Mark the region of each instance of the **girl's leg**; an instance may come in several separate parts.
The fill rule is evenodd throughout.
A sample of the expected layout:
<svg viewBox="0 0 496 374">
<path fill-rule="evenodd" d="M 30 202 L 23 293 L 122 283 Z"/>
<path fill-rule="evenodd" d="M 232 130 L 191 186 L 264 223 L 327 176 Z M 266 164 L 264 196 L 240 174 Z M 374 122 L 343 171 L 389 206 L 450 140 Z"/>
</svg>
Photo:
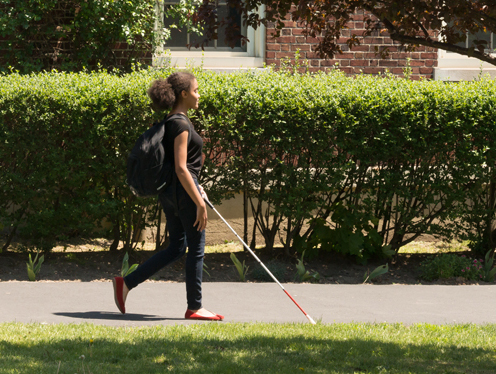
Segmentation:
<svg viewBox="0 0 496 374">
<path fill-rule="evenodd" d="M 197 210 L 196 206 L 192 200 L 182 188 L 181 194 L 178 193 L 179 216 L 185 229 L 188 246 L 188 252 L 186 262 L 186 279 L 187 299 L 188 309 L 184 318 L 222 320 L 224 317 L 211 312 L 202 307 L 202 282 L 203 264 L 205 241 L 205 230 L 199 232 L 193 225 L 196 220 L 196 216 Z M 198 188 L 198 184 L 195 179 Z"/>
<path fill-rule="evenodd" d="M 174 214 L 174 207 L 167 193 L 164 193 L 164 196 L 159 196 L 166 216 L 170 242 L 167 248 L 155 254 L 142 264 L 133 272 L 124 278 L 124 281 L 128 289 L 130 290 L 149 278 L 154 274 L 166 266 L 180 259 L 185 253 L 187 244 L 186 241 L 186 235 L 180 218 Z"/>
<path fill-rule="evenodd" d="M 193 225 L 196 220 L 197 208 L 193 201 L 182 187 L 179 187 L 177 195 L 178 205 L 178 214 L 185 232 L 188 249 L 185 272 L 186 272 L 186 285 L 188 309 L 194 310 L 198 310 L 202 308 L 202 282 L 203 264 L 205 240 L 205 230 L 199 232 Z"/>
</svg>

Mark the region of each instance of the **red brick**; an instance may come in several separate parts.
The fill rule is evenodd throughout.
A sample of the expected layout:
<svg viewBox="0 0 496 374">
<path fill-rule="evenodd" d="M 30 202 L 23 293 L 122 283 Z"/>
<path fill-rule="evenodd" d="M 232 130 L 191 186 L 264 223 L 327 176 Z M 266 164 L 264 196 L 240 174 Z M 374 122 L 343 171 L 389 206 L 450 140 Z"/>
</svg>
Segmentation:
<svg viewBox="0 0 496 374">
<path fill-rule="evenodd" d="M 426 53 L 421 53 L 420 56 L 422 59 L 437 59 L 437 53 L 427 52 Z"/>
<path fill-rule="evenodd" d="M 352 20 L 357 21 L 363 21 L 364 17 L 364 15 L 360 14 L 353 14 L 351 17 Z"/>
<path fill-rule="evenodd" d="M 287 43 L 295 43 L 296 39 L 294 36 L 283 36 L 276 38 L 276 43 L 284 44 Z"/>
<path fill-rule="evenodd" d="M 323 66 L 333 66 L 331 67 L 337 66 L 335 65 L 340 63 L 335 60 L 328 59 L 326 60 L 321 60 L 321 61 L 320 65 Z"/>
<path fill-rule="evenodd" d="M 416 66 L 418 67 L 423 66 L 426 64 L 423 61 L 419 60 L 411 60 L 409 64 L 411 66 Z"/>
<path fill-rule="evenodd" d="M 335 58 L 340 60 L 343 59 L 352 59 L 354 58 L 354 54 L 352 53 L 343 53 L 341 54 L 337 54 L 335 57 Z"/>
<path fill-rule="evenodd" d="M 295 28 L 297 27 L 297 23 L 293 21 L 285 20 L 284 23 L 286 28 Z"/>
<path fill-rule="evenodd" d="M 384 69 L 379 68 L 375 67 L 369 67 L 367 68 L 363 68 L 362 71 L 365 74 L 378 74 L 384 72 Z"/>
<path fill-rule="evenodd" d="M 384 42 L 384 38 L 378 37 L 367 37 L 363 38 L 362 44 L 377 44 L 382 45 Z"/>
<path fill-rule="evenodd" d="M 294 51 L 298 50 L 303 51 L 311 51 L 311 45 L 307 44 L 292 44 L 291 46 L 291 50 Z"/>
<path fill-rule="evenodd" d="M 340 70 L 347 74 L 351 74 L 353 73 L 353 69 L 351 68 L 341 68 L 340 66 L 339 70 Z"/>
<path fill-rule="evenodd" d="M 358 45 L 360 46 L 355 46 L 351 48 L 351 51 L 360 51 L 369 52 L 371 47 L 368 45 Z"/>
<path fill-rule="evenodd" d="M 360 66 L 364 67 L 369 66 L 369 61 L 367 60 L 358 60 L 354 59 L 356 60 L 351 60 L 350 63 L 351 66 Z"/>
<path fill-rule="evenodd" d="M 320 59 L 320 55 L 318 53 L 314 52 L 307 52 L 306 54 L 306 58 L 313 59 Z"/>
<path fill-rule="evenodd" d="M 304 35 L 304 30 L 306 29 L 302 28 L 295 28 L 291 29 L 292 31 L 292 35 Z"/>
<path fill-rule="evenodd" d="M 276 58 L 286 58 L 286 57 L 290 58 L 294 58 L 294 53 L 288 52 L 276 52 Z"/>
<path fill-rule="evenodd" d="M 398 66 L 398 61 L 396 60 L 380 60 L 379 62 L 379 66 L 388 67 L 394 67 Z"/>
<path fill-rule="evenodd" d="M 280 44 L 272 43 L 267 43 L 267 50 L 274 51 L 279 51 L 281 50 L 281 46 Z"/>
</svg>

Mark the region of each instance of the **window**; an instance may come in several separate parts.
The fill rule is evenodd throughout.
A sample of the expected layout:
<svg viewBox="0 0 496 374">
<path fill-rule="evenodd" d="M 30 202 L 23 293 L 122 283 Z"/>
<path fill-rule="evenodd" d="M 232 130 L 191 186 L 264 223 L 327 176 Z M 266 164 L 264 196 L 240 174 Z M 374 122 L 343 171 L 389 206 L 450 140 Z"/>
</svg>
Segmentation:
<svg viewBox="0 0 496 374">
<path fill-rule="evenodd" d="M 458 43 L 457 45 L 463 47 L 468 48 L 474 45 L 474 41 L 478 40 L 482 40 L 487 42 L 486 46 L 486 50 L 489 51 L 493 51 L 493 53 L 496 49 L 496 40 L 494 40 L 494 34 L 489 32 L 479 31 L 478 33 L 474 34 L 467 34 L 466 40 L 463 42 Z"/>
<path fill-rule="evenodd" d="M 262 25 L 255 30 L 244 25 L 241 15 L 235 13 L 237 11 L 227 6 L 225 1 L 219 1 L 218 16 L 222 18 L 229 16 L 234 17 L 239 25 L 242 34 L 247 36 L 249 41 L 243 45 L 239 40 L 233 49 L 224 42 L 224 30 L 219 30 L 219 39 L 211 41 L 203 50 L 192 47 L 189 50 L 186 45 L 195 42 L 197 35 L 188 33 L 185 28 L 181 30 L 175 29 L 171 29 L 171 36 L 166 42 L 164 46 L 164 52 L 162 56 L 154 58 L 154 65 L 163 65 L 164 59 L 169 61 L 173 65 L 181 67 L 192 65 L 198 66 L 202 63 L 205 68 L 225 70 L 244 68 L 253 68 L 262 67 L 264 63 L 265 49 L 265 27 Z M 165 18 L 163 10 L 172 5 L 179 2 L 179 0 L 165 0 L 157 10 L 157 18 L 163 20 L 165 29 L 175 21 L 166 17 Z"/>
<path fill-rule="evenodd" d="M 478 77 L 481 73 L 481 68 L 483 75 L 489 74 L 491 77 L 496 78 L 496 66 L 483 62 L 476 58 L 471 58 L 467 56 L 452 52 L 439 50 L 438 55 L 438 66 L 435 70 L 434 77 L 437 80 L 447 80 L 451 81 L 472 80 Z M 474 40 L 486 40 L 487 49 L 496 55 L 496 34 L 481 31 L 475 34 L 467 34 L 466 40 L 457 44 L 457 45 L 468 48 L 472 45 Z"/>
<path fill-rule="evenodd" d="M 169 49 L 173 51 L 187 50 L 186 45 L 194 42 L 197 35 L 187 33 L 185 29 L 181 30 L 174 28 L 171 31 L 171 37 L 166 42 L 165 48 Z M 219 39 L 211 41 L 205 48 L 206 51 L 227 51 L 246 52 L 247 47 L 245 42 L 243 46 L 240 40 L 233 49 L 224 42 L 224 32 L 225 26 L 218 31 Z M 232 17 L 236 20 L 236 24 L 240 27 L 241 34 L 246 35 L 247 28 L 243 24 L 241 17 L 236 11 L 235 9 L 230 8 L 226 5 L 226 1 L 219 1 L 218 6 L 218 17 L 221 19 L 227 17 Z M 176 20 L 164 17 L 164 24 L 165 28 L 168 28 Z M 179 0 L 173 1 L 164 1 L 165 10 L 172 5 L 179 2 Z"/>
</svg>

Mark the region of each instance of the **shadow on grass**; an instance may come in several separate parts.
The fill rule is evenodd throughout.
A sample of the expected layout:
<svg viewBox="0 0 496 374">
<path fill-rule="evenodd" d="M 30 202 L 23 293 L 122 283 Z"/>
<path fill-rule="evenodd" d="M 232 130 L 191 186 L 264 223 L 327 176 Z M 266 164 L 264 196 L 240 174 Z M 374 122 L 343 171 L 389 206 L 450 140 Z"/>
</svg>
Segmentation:
<svg viewBox="0 0 496 374">
<path fill-rule="evenodd" d="M 6 372 L 36 373 L 75 372 L 96 373 L 162 373 L 168 371 L 179 373 L 199 372 L 204 373 L 372 373 L 463 373 L 492 374 L 496 372 L 496 356 L 494 348 L 470 348 L 443 341 L 441 336 L 438 343 L 423 344 L 417 341 L 405 343 L 384 342 L 368 336 L 361 338 L 333 338 L 333 327 L 318 326 L 320 337 L 312 337 L 312 330 L 284 325 L 280 327 L 267 324 L 268 333 L 258 330 L 254 332 L 246 325 L 208 325 L 208 327 L 196 326 L 157 327 L 131 330 L 116 329 L 94 330 L 91 325 L 87 325 L 87 332 L 70 339 L 70 330 L 35 343 L 28 333 L 12 341 L 0 341 L 0 368 L 5 368 Z"/>
</svg>

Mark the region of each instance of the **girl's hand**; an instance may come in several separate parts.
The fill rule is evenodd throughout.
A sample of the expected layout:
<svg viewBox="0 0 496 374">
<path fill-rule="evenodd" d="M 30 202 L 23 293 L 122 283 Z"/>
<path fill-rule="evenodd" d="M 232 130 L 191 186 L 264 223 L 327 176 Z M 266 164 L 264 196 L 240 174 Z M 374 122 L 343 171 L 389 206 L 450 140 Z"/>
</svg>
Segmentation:
<svg viewBox="0 0 496 374">
<path fill-rule="evenodd" d="M 206 229 L 208 219 L 206 207 L 207 206 L 203 205 L 201 206 L 197 206 L 197 215 L 196 220 L 193 227 L 197 227 L 197 231 L 202 231 Z"/>
</svg>

